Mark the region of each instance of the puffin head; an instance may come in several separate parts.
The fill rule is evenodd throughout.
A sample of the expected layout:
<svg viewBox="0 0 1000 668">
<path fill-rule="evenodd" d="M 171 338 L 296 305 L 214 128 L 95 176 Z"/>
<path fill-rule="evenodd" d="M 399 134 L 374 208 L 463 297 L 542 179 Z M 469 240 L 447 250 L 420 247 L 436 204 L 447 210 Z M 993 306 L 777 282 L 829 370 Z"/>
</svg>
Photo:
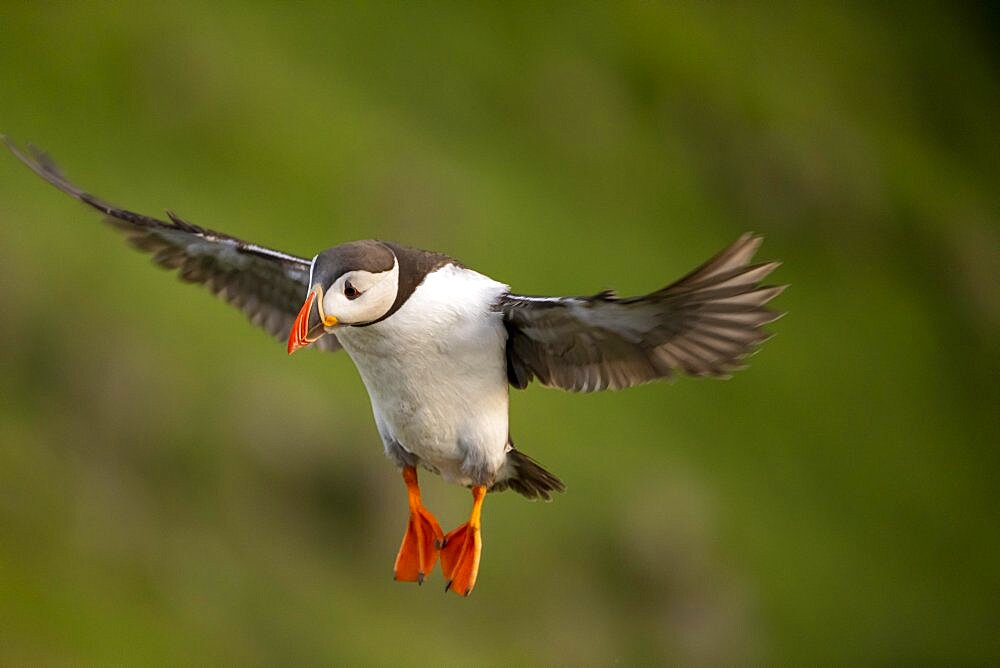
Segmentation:
<svg viewBox="0 0 1000 668">
<path fill-rule="evenodd" d="M 297 316 L 288 340 L 288 354 L 292 353 L 340 327 L 368 325 L 378 321 L 388 314 L 396 301 L 399 288 L 399 264 L 395 253 L 384 242 L 365 240 L 338 245 L 319 254 L 313 260 L 309 279 L 310 287 L 303 305 Z"/>
</svg>

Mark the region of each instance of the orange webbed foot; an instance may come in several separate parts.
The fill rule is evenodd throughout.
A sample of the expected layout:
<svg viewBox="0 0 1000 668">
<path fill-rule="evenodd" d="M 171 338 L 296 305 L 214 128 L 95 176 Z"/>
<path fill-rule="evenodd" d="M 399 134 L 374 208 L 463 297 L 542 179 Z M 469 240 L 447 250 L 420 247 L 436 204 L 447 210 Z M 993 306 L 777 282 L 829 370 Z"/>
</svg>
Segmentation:
<svg viewBox="0 0 1000 668">
<path fill-rule="evenodd" d="M 466 596 L 470 593 L 476 582 L 481 551 L 481 535 L 479 527 L 471 527 L 467 522 L 445 536 L 445 544 L 441 554 L 442 569 L 447 580 L 446 590 L 450 590 L 461 596 Z"/>
<path fill-rule="evenodd" d="M 444 541 L 443 532 L 433 515 L 422 506 L 417 485 L 415 468 L 407 467 L 402 474 L 407 484 L 410 509 L 410 514 L 406 530 L 394 566 L 394 579 L 398 581 L 414 581 L 420 584 L 431 571 L 437 560 L 439 550 Z"/>
<path fill-rule="evenodd" d="M 486 487 L 478 486 L 473 488 L 474 503 L 470 520 L 446 535 L 441 553 L 442 569 L 447 580 L 446 591 L 450 590 L 463 597 L 469 595 L 476 583 L 481 552 L 480 510 Z"/>
</svg>

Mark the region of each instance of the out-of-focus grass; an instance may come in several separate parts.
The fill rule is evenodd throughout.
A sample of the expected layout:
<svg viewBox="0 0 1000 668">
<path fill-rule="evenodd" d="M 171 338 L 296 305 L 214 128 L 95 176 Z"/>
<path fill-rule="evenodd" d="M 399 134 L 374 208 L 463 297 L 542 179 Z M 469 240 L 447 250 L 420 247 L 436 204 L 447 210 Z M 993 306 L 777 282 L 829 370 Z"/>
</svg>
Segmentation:
<svg viewBox="0 0 1000 668">
<path fill-rule="evenodd" d="M 437 575 L 422 589 L 391 582 L 391 564 L 406 517 L 402 484 L 381 454 L 364 391 L 347 357 L 307 353 L 294 358 L 212 298 L 153 269 L 86 210 L 40 182 L 9 157 L 0 158 L 0 582 L 0 660 L 20 662 L 432 663 L 785 662 L 989 661 L 998 659 L 997 404 L 998 93 L 992 17 L 927 8 L 900 15 L 857 7 L 762 8 L 648 3 L 518 8 L 486 4 L 328 6 L 235 3 L 81 4 L 6 3 L 0 10 L 0 131 L 49 149 L 75 181 L 113 201 L 151 213 L 168 206 L 199 223 L 307 256 L 344 239 L 379 237 L 444 251 L 526 293 L 648 291 L 678 276 L 748 228 L 768 235 L 761 255 L 786 261 L 776 278 L 793 286 L 778 302 L 789 314 L 748 370 L 726 383 L 688 380 L 606 395 L 574 396 L 533 388 L 512 397 L 512 432 L 519 445 L 565 478 L 570 490 L 549 506 L 502 494 L 488 498 L 481 582 L 468 602 L 441 594 Z M 450 527 L 466 513 L 467 493 L 424 476 L 428 503 Z"/>
</svg>

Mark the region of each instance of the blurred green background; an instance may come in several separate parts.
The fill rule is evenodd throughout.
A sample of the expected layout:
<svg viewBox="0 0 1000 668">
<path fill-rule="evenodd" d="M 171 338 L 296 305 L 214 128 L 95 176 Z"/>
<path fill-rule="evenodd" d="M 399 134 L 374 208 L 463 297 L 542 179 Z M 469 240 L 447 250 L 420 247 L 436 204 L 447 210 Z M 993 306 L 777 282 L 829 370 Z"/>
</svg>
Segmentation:
<svg viewBox="0 0 1000 668">
<path fill-rule="evenodd" d="M 569 490 L 550 505 L 494 494 L 485 503 L 484 554 L 478 587 L 469 601 L 445 594 L 439 571 L 424 588 L 392 582 L 391 567 L 407 519 L 404 486 L 382 453 L 364 390 L 347 356 L 308 352 L 289 359 L 282 347 L 205 293 L 153 268 L 89 211 L 43 183 L 5 153 L 0 164 L 0 663 L 478 664 L 994 662 L 1000 660 L 999 388 L 1000 124 L 998 13 L 923 2 L 898 13 L 864 6 L 595 3 L 172 3 L 4 2 L 0 8 L 0 132 L 47 149 L 76 183 L 116 203 L 155 214 L 168 207 L 195 222 L 305 256 L 344 240 L 378 237 L 443 251 L 527 294 L 640 293 L 674 280 L 748 229 L 768 236 L 760 257 L 785 260 L 774 279 L 793 285 L 775 304 L 789 313 L 748 369 L 727 382 L 684 380 L 618 393 L 578 396 L 533 387 L 512 397 L 512 433 L 520 447 L 563 477 Z M 424 475 L 425 499 L 447 529 L 465 519 L 469 494 Z"/>
</svg>

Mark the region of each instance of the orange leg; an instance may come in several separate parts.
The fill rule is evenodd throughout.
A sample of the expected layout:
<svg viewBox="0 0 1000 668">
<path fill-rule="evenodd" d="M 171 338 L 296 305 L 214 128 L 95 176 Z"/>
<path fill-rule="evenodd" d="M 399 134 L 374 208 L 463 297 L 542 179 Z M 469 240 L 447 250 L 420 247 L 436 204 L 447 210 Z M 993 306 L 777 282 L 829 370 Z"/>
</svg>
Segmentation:
<svg viewBox="0 0 1000 668">
<path fill-rule="evenodd" d="M 438 523 L 432 514 L 424 508 L 421 502 L 416 469 L 412 467 L 403 467 L 403 477 L 408 489 L 409 517 L 407 528 L 395 562 L 394 571 L 394 579 L 400 581 L 415 581 L 421 584 L 428 573 L 433 569 L 438 557 L 438 552 L 444 541 L 443 533 Z"/>
<path fill-rule="evenodd" d="M 448 582 L 446 588 L 461 596 L 467 596 L 475 586 L 481 554 L 481 506 L 486 493 L 486 486 L 474 486 L 472 490 L 473 506 L 468 522 L 448 533 L 445 539 L 441 554 L 442 569 Z"/>
</svg>

